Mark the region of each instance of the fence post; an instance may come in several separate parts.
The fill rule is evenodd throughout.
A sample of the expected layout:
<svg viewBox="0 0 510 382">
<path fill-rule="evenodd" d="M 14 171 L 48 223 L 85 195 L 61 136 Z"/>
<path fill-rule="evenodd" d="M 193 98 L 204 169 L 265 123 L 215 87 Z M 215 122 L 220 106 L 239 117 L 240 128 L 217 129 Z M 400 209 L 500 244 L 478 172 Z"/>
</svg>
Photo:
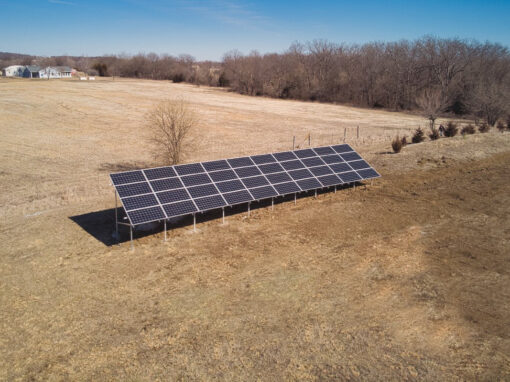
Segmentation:
<svg viewBox="0 0 510 382">
<path fill-rule="evenodd" d="M 346 139 L 346 133 L 347 129 L 345 126 L 344 129 L 343 143 L 345 143 Z"/>
<path fill-rule="evenodd" d="M 308 138 L 309 143 L 309 147 L 311 147 L 311 133 L 309 133 Z"/>
<path fill-rule="evenodd" d="M 295 148 L 295 136 L 293 136 L 293 149 L 292 149 L 294 152 Z"/>
<path fill-rule="evenodd" d="M 357 139 L 359 139 L 359 124 L 357 127 Z"/>
</svg>

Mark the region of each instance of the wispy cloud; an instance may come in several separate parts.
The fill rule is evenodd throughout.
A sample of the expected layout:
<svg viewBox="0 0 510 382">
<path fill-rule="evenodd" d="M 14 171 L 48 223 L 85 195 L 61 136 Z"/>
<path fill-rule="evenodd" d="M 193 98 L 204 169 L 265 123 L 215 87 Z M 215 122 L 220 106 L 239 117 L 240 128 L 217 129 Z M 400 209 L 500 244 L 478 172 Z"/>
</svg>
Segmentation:
<svg viewBox="0 0 510 382">
<path fill-rule="evenodd" d="M 48 0 L 48 2 L 53 4 L 68 5 L 77 5 L 74 3 L 69 1 L 61 0 Z"/>
</svg>

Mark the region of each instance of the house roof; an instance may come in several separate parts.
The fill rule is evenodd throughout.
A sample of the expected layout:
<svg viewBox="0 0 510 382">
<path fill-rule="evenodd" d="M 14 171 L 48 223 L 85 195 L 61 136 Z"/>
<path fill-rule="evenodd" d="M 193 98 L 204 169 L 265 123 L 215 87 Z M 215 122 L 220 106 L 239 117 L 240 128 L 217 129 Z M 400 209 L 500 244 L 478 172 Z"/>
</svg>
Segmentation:
<svg viewBox="0 0 510 382">
<path fill-rule="evenodd" d="M 27 69 L 31 72 L 39 72 L 41 69 L 42 68 L 36 65 L 27 65 L 26 68 Z"/>
</svg>

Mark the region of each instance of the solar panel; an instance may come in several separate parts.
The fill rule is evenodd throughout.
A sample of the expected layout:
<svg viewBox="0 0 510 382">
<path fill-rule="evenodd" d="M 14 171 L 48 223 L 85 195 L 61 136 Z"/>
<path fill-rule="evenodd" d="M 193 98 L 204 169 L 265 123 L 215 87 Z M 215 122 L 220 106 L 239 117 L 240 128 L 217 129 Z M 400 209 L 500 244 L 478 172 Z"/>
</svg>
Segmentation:
<svg viewBox="0 0 510 382">
<path fill-rule="evenodd" d="M 132 225 L 136 225 L 232 205 L 294 193 L 375 178 L 380 176 L 349 144 L 336 145 L 236 158 L 115 173 L 110 176 Z"/>
</svg>

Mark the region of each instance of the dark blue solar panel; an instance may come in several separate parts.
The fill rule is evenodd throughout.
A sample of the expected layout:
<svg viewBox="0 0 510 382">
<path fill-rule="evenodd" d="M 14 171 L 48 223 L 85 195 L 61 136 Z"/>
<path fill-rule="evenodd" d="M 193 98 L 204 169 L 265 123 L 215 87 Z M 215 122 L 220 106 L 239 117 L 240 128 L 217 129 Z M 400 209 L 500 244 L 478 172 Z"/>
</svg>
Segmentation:
<svg viewBox="0 0 510 382">
<path fill-rule="evenodd" d="M 325 162 L 329 164 L 337 163 L 341 163 L 345 161 L 338 155 L 328 155 L 326 156 L 322 156 L 321 159 Z"/>
<path fill-rule="evenodd" d="M 125 172 L 121 173 L 113 174 L 110 175 L 112 182 L 115 186 L 123 184 L 139 182 L 145 181 L 145 178 L 142 172 L 143 171 L 131 171 L 129 172 Z"/>
<path fill-rule="evenodd" d="M 253 195 L 254 199 L 258 200 L 276 196 L 278 195 L 274 188 L 270 186 L 264 186 L 262 187 L 261 187 L 250 189 L 251 194 Z"/>
<path fill-rule="evenodd" d="M 310 167 L 324 165 L 324 162 L 318 157 L 312 157 L 308 158 L 302 159 L 302 162 L 308 167 Z"/>
<path fill-rule="evenodd" d="M 301 190 L 297 185 L 295 182 L 291 181 L 291 182 L 277 184 L 273 186 L 280 195 L 284 195 L 301 191 Z"/>
<path fill-rule="evenodd" d="M 328 186 L 339 185 L 343 183 L 343 182 L 338 176 L 334 175 L 325 175 L 327 176 L 322 176 L 317 178 L 322 184 L 324 186 Z"/>
<path fill-rule="evenodd" d="M 213 195 L 218 194 L 218 191 L 214 185 L 215 184 L 207 184 L 203 185 L 197 186 L 187 188 L 190 194 L 191 194 L 192 198 L 196 198 Z"/>
<path fill-rule="evenodd" d="M 357 172 L 351 171 L 353 172 L 347 172 L 336 175 L 345 183 L 349 183 L 361 180 L 360 176 L 355 173 Z"/>
<path fill-rule="evenodd" d="M 237 179 L 237 177 L 236 173 L 232 170 L 223 170 L 221 171 L 217 171 L 209 173 L 210 176 L 214 182 L 218 182 L 226 180 Z"/>
<path fill-rule="evenodd" d="M 309 169 L 315 176 L 320 176 L 330 174 L 334 173 L 333 172 L 329 167 L 325 165 L 326 166 L 313 167 Z"/>
<path fill-rule="evenodd" d="M 370 168 L 370 166 L 366 161 L 362 160 L 357 160 L 359 161 L 353 161 L 349 162 L 349 164 L 353 169 L 358 170 L 368 168 Z"/>
<path fill-rule="evenodd" d="M 188 187 L 202 184 L 211 183 L 211 181 L 208 175 L 204 173 L 202 174 L 198 174 L 185 176 L 181 177 L 181 179 L 184 184 L 184 185 Z"/>
<path fill-rule="evenodd" d="M 340 173 L 345 172 L 352 171 L 352 168 L 345 162 L 341 163 L 331 164 L 330 167 L 335 173 Z"/>
<path fill-rule="evenodd" d="M 151 206 L 157 206 L 158 202 L 153 194 L 147 194 L 145 195 L 130 197 L 122 199 L 122 202 L 126 211 L 136 209 L 145 208 Z"/>
<path fill-rule="evenodd" d="M 186 189 L 180 188 L 182 189 L 178 189 L 160 192 L 156 193 L 156 195 L 159 200 L 161 204 L 173 203 L 174 202 L 183 200 L 190 199 L 190 197 Z"/>
<path fill-rule="evenodd" d="M 264 174 L 268 174 L 277 172 L 281 172 L 284 171 L 284 168 L 277 163 L 271 163 L 273 164 L 268 164 L 260 165 L 259 168 Z"/>
<path fill-rule="evenodd" d="M 169 218 L 174 217 L 185 215 L 192 213 L 197 212 L 197 210 L 192 200 L 187 200 L 185 201 L 168 204 L 163 205 L 164 210 Z"/>
<path fill-rule="evenodd" d="M 232 181 L 228 181 L 216 183 L 217 188 L 222 192 L 222 193 L 227 192 L 235 191 L 245 189 L 245 187 L 241 181 L 237 180 L 230 180 Z"/>
<path fill-rule="evenodd" d="M 159 205 L 158 207 L 152 207 L 138 210 L 130 211 L 126 212 L 131 221 L 134 225 L 146 223 L 166 219 L 165 214 Z"/>
<path fill-rule="evenodd" d="M 166 190 L 180 188 L 184 187 L 181 181 L 177 178 L 166 178 L 168 179 L 163 179 L 152 181 L 150 183 L 155 192 Z"/>
<path fill-rule="evenodd" d="M 346 161 L 352 161 L 362 159 L 360 155 L 355 152 L 351 152 L 349 153 L 345 153 L 341 154 L 341 157 Z"/>
<path fill-rule="evenodd" d="M 309 171 L 306 169 L 300 169 L 302 170 L 297 170 L 289 171 L 289 175 L 295 180 L 302 179 L 306 178 L 313 177 L 313 174 Z"/>
<path fill-rule="evenodd" d="M 245 203 L 253 200 L 253 198 L 249 192 L 245 190 L 240 190 L 242 191 L 237 191 L 229 193 L 222 194 L 225 199 L 229 205 L 233 205 L 243 203 Z"/>
<path fill-rule="evenodd" d="M 226 204 L 224 200 L 221 195 L 213 195 L 215 196 L 210 196 L 202 198 L 195 199 L 195 202 L 197 206 L 200 211 L 205 211 L 225 206 Z"/>
<path fill-rule="evenodd" d="M 301 161 L 299 160 L 290 160 L 292 161 L 281 162 L 280 164 L 287 170 L 291 170 L 303 168 L 305 167 Z"/>
<path fill-rule="evenodd" d="M 188 175 L 193 174 L 202 173 L 205 171 L 204 170 L 200 163 L 190 163 L 192 164 L 187 164 L 175 166 L 175 169 L 179 175 Z"/>
<path fill-rule="evenodd" d="M 146 182 L 139 182 L 141 183 L 136 183 L 125 185 L 117 186 L 117 191 L 119 195 L 121 198 L 138 195 L 152 193 L 152 191 L 149 186 L 150 185 Z"/>
<path fill-rule="evenodd" d="M 172 167 L 159 167 L 161 168 L 146 169 L 144 172 L 147 178 L 147 179 L 151 180 L 165 178 L 174 177 L 177 175 L 175 171 Z"/>
<path fill-rule="evenodd" d="M 228 163 L 234 168 L 239 167 L 254 165 L 254 164 L 250 158 L 248 157 L 243 157 L 239 158 L 227 159 Z"/>
<path fill-rule="evenodd" d="M 247 188 L 257 187 L 269 184 L 265 177 L 263 176 L 256 176 L 258 177 L 244 178 L 241 179 L 244 184 Z"/>
<path fill-rule="evenodd" d="M 302 149 L 304 150 L 299 150 L 295 151 L 295 154 L 300 158 L 305 158 L 309 157 L 316 156 L 315 152 L 313 150 L 309 149 Z"/>
<path fill-rule="evenodd" d="M 359 170 L 358 173 L 361 177 L 365 179 L 376 178 L 380 176 L 374 169 L 371 168 L 367 169 Z"/>
<path fill-rule="evenodd" d="M 336 145 L 331 147 L 338 153 L 342 153 L 347 152 L 354 151 L 350 145 L 346 144 L 342 144 L 340 145 Z"/>
<path fill-rule="evenodd" d="M 309 191 L 307 190 L 317 189 L 322 187 L 321 183 L 314 178 L 308 178 L 310 179 L 297 180 L 296 182 L 303 191 Z"/>
<path fill-rule="evenodd" d="M 285 152 L 274 153 L 273 156 L 279 161 L 285 161 L 295 159 L 297 158 L 295 154 L 293 152 L 289 151 Z"/>
<path fill-rule="evenodd" d="M 219 170 L 230 169 L 230 167 L 226 160 L 216 160 L 218 161 L 203 162 L 202 164 L 206 171 L 214 171 Z"/>
<path fill-rule="evenodd" d="M 291 181 L 292 180 L 288 174 L 283 172 L 284 173 L 280 173 L 268 174 L 266 177 L 272 185 L 273 184 L 287 182 Z"/>
<path fill-rule="evenodd" d="M 333 154 L 336 152 L 330 147 L 317 147 L 319 148 L 314 148 L 314 150 L 317 154 L 322 155 Z"/>
<path fill-rule="evenodd" d="M 262 154 L 264 155 L 259 155 L 251 156 L 252 161 L 257 164 L 262 164 L 276 162 L 276 160 L 272 155 L 268 154 Z"/>
<path fill-rule="evenodd" d="M 234 170 L 240 178 L 249 177 L 254 176 L 262 174 L 256 166 L 248 166 L 250 167 L 245 167 L 237 168 Z"/>
</svg>

